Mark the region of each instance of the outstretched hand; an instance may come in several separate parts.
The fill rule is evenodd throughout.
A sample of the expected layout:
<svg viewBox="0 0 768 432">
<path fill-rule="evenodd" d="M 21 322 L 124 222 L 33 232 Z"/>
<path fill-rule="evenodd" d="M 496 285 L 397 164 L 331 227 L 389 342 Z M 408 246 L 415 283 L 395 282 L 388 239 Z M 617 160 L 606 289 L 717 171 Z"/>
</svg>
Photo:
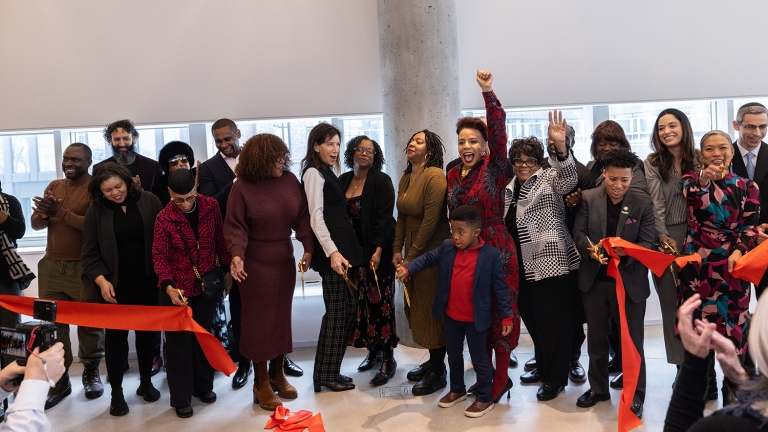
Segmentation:
<svg viewBox="0 0 768 432">
<path fill-rule="evenodd" d="M 567 149 L 565 140 L 567 132 L 567 123 L 562 115 L 562 111 L 555 110 L 549 113 L 548 117 L 549 121 L 548 132 L 548 141 L 554 144 L 557 150 L 558 154 L 562 155 L 567 154 Z"/>
<path fill-rule="evenodd" d="M 488 92 L 492 91 L 492 87 L 493 77 L 491 72 L 487 70 L 477 70 L 476 80 L 483 92 Z"/>
</svg>

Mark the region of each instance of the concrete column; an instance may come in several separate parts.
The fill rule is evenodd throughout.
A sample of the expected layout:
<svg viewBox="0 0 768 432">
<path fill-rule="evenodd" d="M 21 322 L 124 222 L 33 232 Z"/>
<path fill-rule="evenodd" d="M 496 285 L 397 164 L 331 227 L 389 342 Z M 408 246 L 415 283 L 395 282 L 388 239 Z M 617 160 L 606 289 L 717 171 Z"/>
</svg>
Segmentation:
<svg viewBox="0 0 768 432">
<path fill-rule="evenodd" d="M 458 156 L 455 124 L 460 115 L 460 102 L 456 10 L 455 0 L 377 0 L 378 14 L 380 59 L 383 105 L 385 170 L 391 176 L 396 189 L 407 162 L 404 150 L 410 137 L 419 130 L 428 129 L 440 135 L 446 147 L 445 164 Z M 396 296 L 397 331 L 402 343 L 408 346 L 416 346 L 403 312 L 402 290 Z"/>
</svg>

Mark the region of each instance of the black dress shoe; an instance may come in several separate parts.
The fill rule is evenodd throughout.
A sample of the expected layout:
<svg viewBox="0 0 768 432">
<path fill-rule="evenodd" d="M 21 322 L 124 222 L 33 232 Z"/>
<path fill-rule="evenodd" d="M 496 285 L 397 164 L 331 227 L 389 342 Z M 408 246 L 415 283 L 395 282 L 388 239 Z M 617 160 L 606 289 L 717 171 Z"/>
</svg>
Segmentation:
<svg viewBox="0 0 768 432">
<path fill-rule="evenodd" d="M 618 373 L 622 372 L 622 366 L 620 362 L 616 361 L 615 357 L 614 359 L 609 360 L 608 367 L 608 372 L 609 374 Z"/>
<path fill-rule="evenodd" d="M 590 389 L 579 397 L 576 404 L 579 407 L 584 408 L 588 408 L 593 406 L 599 403 L 597 402 L 610 400 L 610 393 L 601 394 L 593 391 Z"/>
<path fill-rule="evenodd" d="M 510 396 L 510 391 L 513 386 L 513 382 L 509 376 L 506 384 L 497 397 L 493 399 L 494 404 L 495 403 L 499 403 L 504 393 L 507 393 L 507 399 L 510 399 L 511 395 Z"/>
<path fill-rule="evenodd" d="M 537 392 L 537 399 L 541 401 L 546 401 L 551 400 L 557 397 L 560 393 L 564 391 L 564 387 L 555 385 L 547 382 L 542 384 Z"/>
<path fill-rule="evenodd" d="M 350 377 L 345 375 L 339 374 L 339 376 L 338 381 L 346 383 L 351 383 L 353 382 L 353 378 Z"/>
<path fill-rule="evenodd" d="M 537 368 L 537 365 L 536 358 L 534 357 L 530 359 L 524 364 L 524 371 L 529 372 Z"/>
<path fill-rule="evenodd" d="M 520 380 L 522 384 L 523 383 L 527 384 L 540 382 L 541 380 L 537 369 L 534 369 L 529 372 L 527 372 L 520 376 Z"/>
<path fill-rule="evenodd" d="M 431 370 L 433 366 L 429 361 L 425 361 L 427 362 L 421 364 L 407 373 L 407 379 L 410 381 L 420 381 L 426 376 L 427 372 Z"/>
<path fill-rule="evenodd" d="M 217 400 L 217 396 L 215 392 L 211 391 L 204 392 L 199 394 L 193 390 L 192 395 L 193 396 L 198 398 L 204 403 L 212 403 L 216 401 Z"/>
<path fill-rule="evenodd" d="M 447 383 L 446 378 L 446 372 L 443 372 L 440 376 L 431 369 L 422 380 L 413 386 L 412 393 L 415 396 L 422 396 L 434 393 L 446 387 Z"/>
<path fill-rule="evenodd" d="M 329 382 L 323 381 L 314 381 L 314 390 L 316 393 L 321 391 L 322 387 L 325 387 L 332 391 L 337 392 L 351 390 L 355 388 L 355 384 L 338 381 L 333 381 Z"/>
<path fill-rule="evenodd" d="M 241 388 L 245 386 L 248 381 L 248 377 L 251 373 L 251 361 L 244 359 L 240 361 L 238 369 L 233 377 L 232 384 L 232 388 L 236 390 Z"/>
<path fill-rule="evenodd" d="M 512 351 L 510 354 L 510 362 L 508 367 L 511 368 L 517 368 L 518 364 L 518 360 L 516 356 Z"/>
<path fill-rule="evenodd" d="M 51 408 L 55 406 L 65 397 L 71 394 L 71 383 L 69 377 L 68 372 L 65 372 L 53 388 L 50 389 L 47 396 L 45 406 L 44 406 L 46 410 Z"/>
<path fill-rule="evenodd" d="M 642 419 L 643 407 L 643 402 L 634 401 L 633 402 L 630 407 L 630 410 L 640 419 Z"/>
<path fill-rule="evenodd" d="M 358 367 L 358 371 L 366 371 L 372 369 L 376 365 L 382 363 L 383 359 L 383 351 L 368 350 L 368 352 L 365 358 Z"/>
<path fill-rule="evenodd" d="M 586 373 L 579 361 L 572 361 L 570 365 L 569 374 L 569 378 L 572 382 L 577 383 L 582 383 L 586 381 Z"/>
<path fill-rule="evenodd" d="M 193 410 L 191 406 L 189 405 L 185 405 L 187 406 L 177 407 L 175 408 L 176 414 L 179 418 L 188 418 L 192 416 L 193 414 Z"/>
<path fill-rule="evenodd" d="M 284 373 L 287 375 L 297 377 L 301 377 L 304 373 L 301 367 L 300 367 L 290 359 L 287 353 L 284 358 L 284 365 L 283 363 Z"/>
<path fill-rule="evenodd" d="M 615 377 L 611 380 L 609 386 L 614 389 L 623 389 L 623 373 L 620 373 Z"/>
<path fill-rule="evenodd" d="M 385 384 L 393 377 L 396 371 L 397 367 L 397 363 L 394 358 L 391 358 L 383 361 L 377 373 L 374 378 L 370 382 L 370 386 L 377 386 Z"/>
</svg>

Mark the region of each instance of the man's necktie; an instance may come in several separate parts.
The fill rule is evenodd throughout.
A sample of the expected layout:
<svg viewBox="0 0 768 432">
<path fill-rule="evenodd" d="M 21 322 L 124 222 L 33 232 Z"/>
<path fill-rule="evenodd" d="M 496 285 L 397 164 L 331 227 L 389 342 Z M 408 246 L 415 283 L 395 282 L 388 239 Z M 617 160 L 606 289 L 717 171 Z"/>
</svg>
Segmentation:
<svg viewBox="0 0 768 432">
<path fill-rule="evenodd" d="M 747 159 L 746 168 L 749 179 L 752 180 L 754 179 L 755 166 L 753 160 L 755 156 L 753 152 L 748 152 L 746 155 Z"/>
</svg>

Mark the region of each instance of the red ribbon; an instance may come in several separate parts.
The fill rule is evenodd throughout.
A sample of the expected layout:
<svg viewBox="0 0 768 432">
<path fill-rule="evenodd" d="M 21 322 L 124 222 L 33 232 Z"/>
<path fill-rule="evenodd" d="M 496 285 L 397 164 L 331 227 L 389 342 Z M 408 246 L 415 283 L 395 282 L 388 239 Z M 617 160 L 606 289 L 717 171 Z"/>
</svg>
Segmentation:
<svg viewBox="0 0 768 432">
<path fill-rule="evenodd" d="M 750 282 L 757 286 L 768 267 L 768 241 L 765 241 L 736 261 L 734 265 L 733 269 L 730 273 L 732 277 Z"/>
<path fill-rule="evenodd" d="M 611 258 L 608 264 L 608 275 L 616 279 L 616 292 L 620 317 L 621 346 L 622 354 L 622 368 L 624 380 L 624 384 L 620 399 L 618 415 L 618 428 L 619 432 L 625 432 L 641 425 L 643 423 L 630 409 L 638 381 L 641 363 L 641 359 L 629 333 L 625 310 L 626 294 L 622 278 L 618 266 L 621 258 L 613 251 L 614 246 L 623 248 L 627 255 L 634 257 L 655 274 L 660 277 L 673 261 L 682 266 L 689 262 L 701 261 L 701 257 L 697 254 L 676 258 L 671 255 L 647 249 L 617 237 L 602 239 L 602 246 Z"/>
<path fill-rule="evenodd" d="M 207 359 L 213 368 L 222 372 L 228 376 L 236 371 L 236 367 L 218 339 L 217 339 L 193 320 L 191 308 L 175 306 L 142 306 L 92 303 L 55 300 L 57 307 L 56 322 L 81 326 L 121 330 L 160 331 L 190 331 L 194 333 Z M 11 311 L 29 316 L 33 316 L 33 302 L 38 299 L 22 296 L 0 295 L 0 306 Z"/>
<path fill-rule="evenodd" d="M 287 431 L 302 431 L 309 428 L 309 432 L 325 432 L 324 426 L 322 420 L 321 414 L 313 415 L 311 411 L 303 410 L 292 414 L 289 409 L 283 406 L 278 406 L 270 417 L 264 429 L 271 429 L 276 427 L 280 430 Z"/>
</svg>

